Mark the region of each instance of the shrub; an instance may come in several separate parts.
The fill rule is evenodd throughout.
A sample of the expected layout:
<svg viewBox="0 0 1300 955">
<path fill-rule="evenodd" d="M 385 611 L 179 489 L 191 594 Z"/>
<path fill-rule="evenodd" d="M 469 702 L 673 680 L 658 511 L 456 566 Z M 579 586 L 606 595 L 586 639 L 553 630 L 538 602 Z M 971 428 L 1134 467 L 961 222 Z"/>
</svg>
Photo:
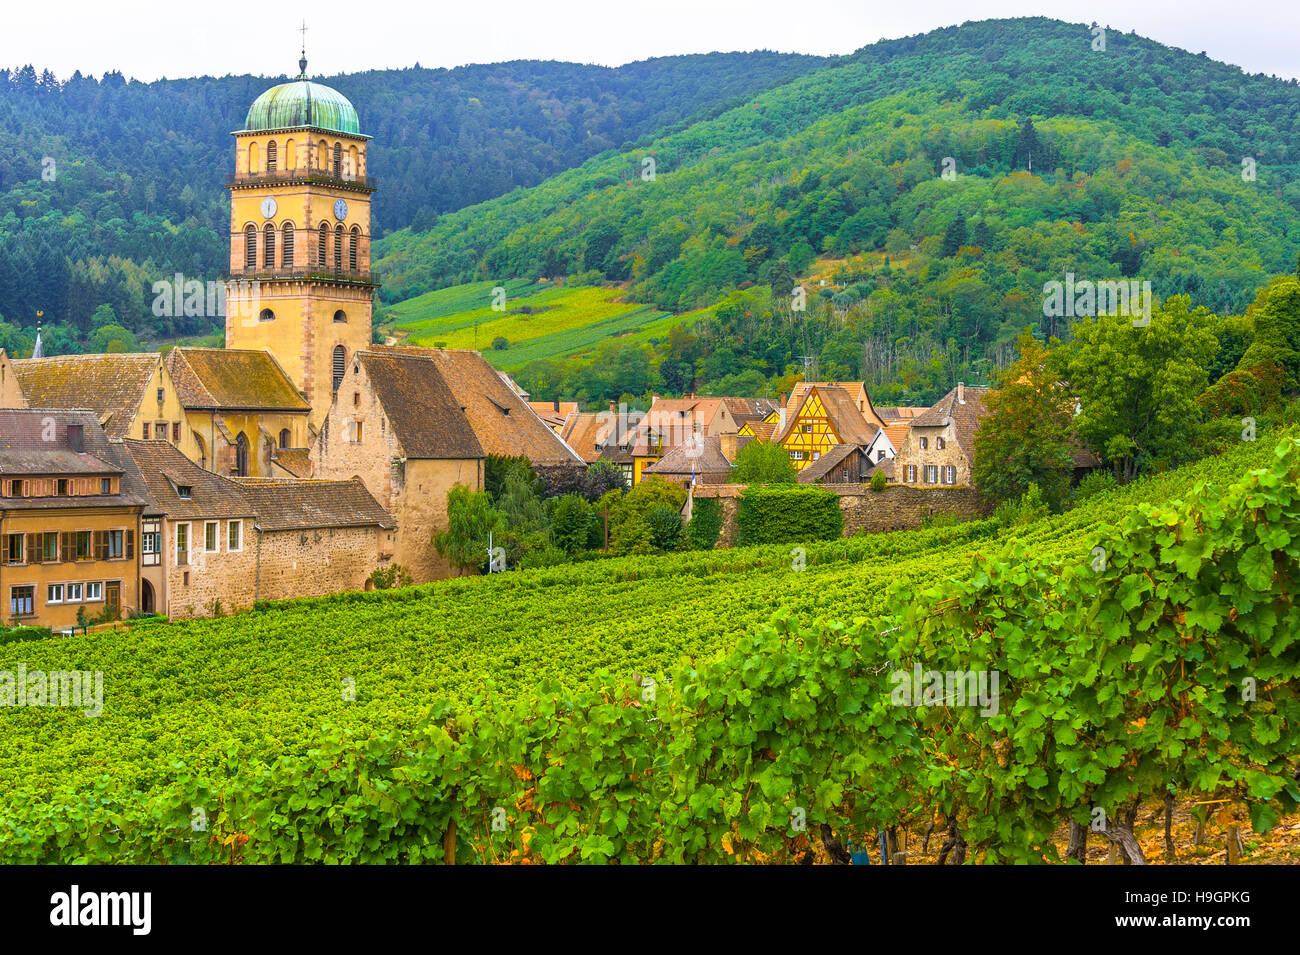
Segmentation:
<svg viewBox="0 0 1300 955">
<path fill-rule="evenodd" d="M 668 551 L 679 549 L 682 542 L 682 517 L 678 510 L 667 504 L 656 504 L 645 512 L 644 520 L 650 529 L 654 546 L 657 550 Z"/>
<path fill-rule="evenodd" d="M 887 485 L 887 479 L 885 473 L 880 470 L 876 470 L 873 474 L 870 481 L 870 490 L 877 492 L 883 491 Z"/>
<path fill-rule="evenodd" d="M 1032 523 L 1050 515 L 1050 509 L 1044 500 L 1037 484 L 1031 483 L 1018 501 L 1006 501 L 995 510 L 993 517 L 1003 528 Z"/>
<path fill-rule="evenodd" d="M 1074 492 L 1075 503 L 1081 502 L 1099 493 L 1112 489 L 1117 485 L 1113 474 L 1109 471 L 1096 470 L 1086 475 L 1079 483 Z"/>
<path fill-rule="evenodd" d="M 714 547 L 720 535 L 722 524 L 722 510 L 720 501 L 716 498 L 694 499 L 691 518 L 686 527 L 687 543 L 692 549 L 709 550 Z"/>
<path fill-rule="evenodd" d="M 591 508 L 583 497 L 577 494 L 569 494 L 558 499 L 551 520 L 551 538 L 553 545 L 566 553 L 571 554 L 588 547 L 591 519 Z"/>
<path fill-rule="evenodd" d="M 752 485 L 767 484 L 794 484 L 797 480 L 797 472 L 790 460 L 788 451 L 780 445 L 772 442 L 750 441 L 738 451 L 731 477 L 732 482 Z"/>
<path fill-rule="evenodd" d="M 46 638 L 51 636 L 51 629 L 47 627 L 29 626 L 18 626 L 10 629 L 0 630 L 0 644 L 5 644 Z"/>
<path fill-rule="evenodd" d="M 813 540 L 829 540 L 839 537 L 843 531 L 843 518 L 837 495 L 823 487 L 783 486 L 749 487 L 742 494 L 737 515 L 737 542 L 739 546 L 770 543 L 786 543 Z"/>
<path fill-rule="evenodd" d="M 376 590 L 384 590 L 413 585 L 413 579 L 408 570 L 399 564 L 393 564 L 388 567 L 374 570 L 369 577 L 369 581 Z"/>
</svg>

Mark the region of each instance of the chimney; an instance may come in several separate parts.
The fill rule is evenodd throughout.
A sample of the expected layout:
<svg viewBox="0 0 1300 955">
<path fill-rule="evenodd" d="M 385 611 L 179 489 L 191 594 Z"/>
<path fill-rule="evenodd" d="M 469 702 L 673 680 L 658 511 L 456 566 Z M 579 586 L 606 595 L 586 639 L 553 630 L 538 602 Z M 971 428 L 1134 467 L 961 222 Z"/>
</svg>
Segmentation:
<svg viewBox="0 0 1300 955">
<path fill-rule="evenodd" d="M 958 404 L 965 404 L 964 397 L 964 382 L 958 382 L 957 387 L 957 400 Z"/>
<path fill-rule="evenodd" d="M 724 434 L 720 436 L 720 448 L 722 453 L 727 460 L 733 462 L 735 461 L 737 452 L 738 436 L 735 434 Z"/>
<path fill-rule="evenodd" d="M 560 402 L 558 398 L 553 400 L 553 410 L 557 412 L 560 410 Z"/>
<path fill-rule="evenodd" d="M 615 400 L 611 399 L 609 409 L 610 415 L 617 415 L 617 405 Z"/>
</svg>

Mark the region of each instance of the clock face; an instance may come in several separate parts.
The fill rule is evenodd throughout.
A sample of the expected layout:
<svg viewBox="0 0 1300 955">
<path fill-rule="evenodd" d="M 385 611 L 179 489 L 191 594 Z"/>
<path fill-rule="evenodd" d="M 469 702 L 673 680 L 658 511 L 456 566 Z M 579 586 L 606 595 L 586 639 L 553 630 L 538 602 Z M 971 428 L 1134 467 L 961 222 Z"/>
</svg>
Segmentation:
<svg viewBox="0 0 1300 955">
<path fill-rule="evenodd" d="M 348 208 L 347 203 L 341 199 L 335 202 L 333 211 L 335 218 L 339 221 L 343 221 L 347 218 Z"/>
<path fill-rule="evenodd" d="M 261 204 L 261 212 L 264 217 L 268 219 L 274 216 L 277 210 L 277 203 L 274 198 L 267 196 Z"/>
</svg>

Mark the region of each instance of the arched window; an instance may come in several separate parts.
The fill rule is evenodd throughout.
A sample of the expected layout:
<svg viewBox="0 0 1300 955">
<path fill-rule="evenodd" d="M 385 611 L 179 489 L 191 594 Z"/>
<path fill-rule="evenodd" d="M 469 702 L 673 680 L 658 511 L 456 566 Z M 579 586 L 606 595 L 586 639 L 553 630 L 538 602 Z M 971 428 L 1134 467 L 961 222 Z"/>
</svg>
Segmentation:
<svg viewBox="0 0 1300 955">
<path fill-rule="evenodd" d="M 358 251 L 360 232 L 359 227 L 355 226 L 351 229 L 349 247 L 349 268 L 355 272 L 358 268 Z"/>
<path fill-rule="evenodd" d="M 333 321 L 336 323 L 347 323 L 347 318 L 346 313 L 342 310 L 337 310 L 333 316 Z"/>
<path fill-rule="evenodd" d="M 354 145 L 349 151 L 349 158 L 348 179 L 355 179 L 360 176 L 358 160 L 358 151 Z"/>
<path fill-rule="evenodd" d="M 267 143 L 266 154 L 266 169 L 268 173 L 272 173 L 276 171 L 277 165 L 277 146 L 276 141 L 272 140 Z"/>
<path fill-rule="evenodd" d="M 334 254 L 334 267 L 336 271 L 342 271 L 342 261 L 344 230 L 341 224 L 336 227 L 335 233 Z"/>
<path fill-rule="evenodd" d="M 323 139 L 319 144 L 317 150 L 317 158 L 316 162 L 318 171 L 324 173 L 327 169 L 329 163 L 328 150 L 328 145 Z"/>
<path fill-rule="evenodd" d="M 275 313 L 269 308 L 263 308 L 259 314 L 259 321 L 271 321 L 275 320 Z"/>
<path fill-rule="evenodd" d="M 250 175 L 258 173 L 258 146 L 256 142 L 249 143 L 248 154 L 248 171 Z"/>
<path fill-rule="evenodd" d="M 257 262 L 257 230 L 254 225 L 250 224 L 245 228 L 245 267 L 249 269 L 255 269 Z"/>
<path fill-rule="evenodd" d="M 236 476 L 248 476 L 249 470 L 249 454 L 248 441 L 244 433 L 241 432 L 238 436 L 236 442 L 236 451 L 235 468 L 234 472 Z"/>
<path fill-rule="evenodd" d="M 319 230 L 318 256 L 317 257 L 319 266 L 324 268 L 327 264 L 328 241 L 329 233 L 327 224 L 322 223 Z"/>
<path fill-rule="evenodd" d="M 198 452 L 200 467 L 206 469 L 206 450 L 203 440 L 199 434 L 195 433 L 194 436 Z"/>
<path fill-rule="evenodd" d="M 296 145 L 294 139 L 288 139 L 285 145 L 285 169 L 292 170 L 296 169 L 297 163 Z"/>
<path fill-rule="evenodd" d="M 266 269 L 274 269 L 275 265 L 275 239 L 276 231 L 273 224 L 267 223 L 264 230 L 264 241 L 263 264 Z"/>
<path fill-rule="evenodd" d="M 335 178 L 342 178 L 342 144 L 337 142 L 334 144 L 333 159 L 333 174 Z"/>
<path fill-rule="evenodd" d="M 281 449 L 287 449 L 290 445 L 290 432 L 287 428 L 281 430 L 279 434 L 278 447 Z"/>
<path fill-rule="evenodd" d="M 283 266 L 287 269 L 292 267 L 294 263 L 294 244 L 295 232 L 293 223 L 287 221 L 283 227 L 283 243 L 282 258 Z"/>
<path fill-rule="evenodd" d="M 346 351 L 343 345 L 337 345 L 333 351 L 333 391 L 337 390 L 344 376 L 346 368 Z"/>
</svg>

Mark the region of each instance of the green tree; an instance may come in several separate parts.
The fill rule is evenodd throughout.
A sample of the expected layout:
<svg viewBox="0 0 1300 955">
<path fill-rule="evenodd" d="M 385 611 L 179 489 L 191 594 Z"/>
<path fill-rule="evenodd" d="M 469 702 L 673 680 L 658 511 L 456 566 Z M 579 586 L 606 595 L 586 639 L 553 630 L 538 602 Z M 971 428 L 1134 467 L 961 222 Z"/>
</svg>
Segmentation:
<svg viewBox="0 0 1300 955">
<path fill-rule="evenodd" d="M 953 256 L 963 246 L 967 244 L 967 230 L 965 217 L 959 209 L 955 218 L 946 229 L 942 240 L 941 251 L 941 256 L 945 258 Z"/>
<path fill-rule="evenodd" d="M 752 439 L 738 451 L 731 479 L 734 483 L 754 485 L 769 484 L 792 484 L 797 482 L 797 471 L 794 467 L 785 448 L 774 442 L 761 442 Z"/>
<path fill-rule="evenodd" d="M 1153 311 L 1149 325 L 1135 327 L 1133 317 L 1118 315 L 1082 321 L 1073 327 L 1073 341 L 1057 350 L 1061 371 L 1082 408 L 1074 420 L 1079 436 L 1111 465 L 1120 481 L 1129 481 L 1150 464 L 1166 466 L 1193 458 L 1202 430 L 1202 415 L 1195 399 L 1206 389 L 1207 375 L 1205 369 L 1218 347 L 1208 327 L 1213 318 L 1204 307 L 1192 312 L 1188 296 L 1175 296 Z"/>
<path fill-rule="evenodd" d="M 434 545 L 440 555 L 448 559 L 459 573 L 485 566 L 488 560 L 488 545 L 490 536 L 503 529 L 504 524 L 500 513 L 493 508 L 491 496 L 485 491 L 473 491 L 464 485 L 457 484 L 448 493 L 448 529 L 434 534 Z"/>
<path fill-rule="evenodd" d="M 1019 499 L 1035 483 L 1050 506 L 1058 510 L 1064 503 L 1069 490 L 1072 467 L 1071 440 L 1073 402 L 1068 388 L 1050 366 L 1050 352 L 1025 328 L 1018 341 L 1019 359 L 1002 372 L 998 388 L 987 395 L 984 401 L 990 413 L 974 436 L 973 480 L 981 492 L 997 502 Z"/>
<path fill-rule="evenodd" d="M 668 504 L 656 504 L 645 512 L 644 519 L 651 532 L 653 545 L 659 551 L 670 551 L 679 549 L 682 542 L 683 523 L 680 511 Z"/>
<path fill-rule="evenodd" d="M 591 507 L 585 499 L 577 494 L 567 494 L 557 500 L 551 520 L 551 540 L 554 545 L 570 555 L 583 550 L 587 547 L 591 522 Z"/>
</svg>

